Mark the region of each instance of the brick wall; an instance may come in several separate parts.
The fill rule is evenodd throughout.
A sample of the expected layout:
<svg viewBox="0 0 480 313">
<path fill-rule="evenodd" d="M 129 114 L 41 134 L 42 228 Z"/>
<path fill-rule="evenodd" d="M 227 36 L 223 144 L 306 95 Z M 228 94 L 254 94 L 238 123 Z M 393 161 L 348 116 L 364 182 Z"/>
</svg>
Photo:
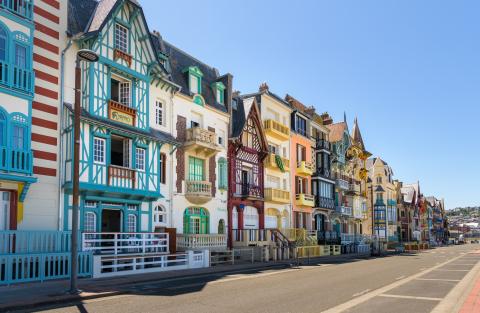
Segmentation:
<svg viewBox="0 0 480 313">
<path fill-rule="evenodd" d="M 177 192 L 182 193 L 182 182 L 185 178 L 185 153 L 182 147 L 177 149 L 176 154 L 177 159 L 176 174 L 177 179 L 176 180 L 176 184 Z M 177 116 L 176 130 L 177 132 L 177 140 L 182 143 L 186 141 L 186 118 L 182 116 Z"/>
<path fill-rule="evenodd" d="M 212 186 L 212 197 L 215 197 L 216 193 L 216 160 L 215 155 L 209 158 L 209 181 L 211 182 Z M 208 130 L 212 132 L 215 132 L 215 128 L 211 127 L 208 127 Z"/>
</svg>

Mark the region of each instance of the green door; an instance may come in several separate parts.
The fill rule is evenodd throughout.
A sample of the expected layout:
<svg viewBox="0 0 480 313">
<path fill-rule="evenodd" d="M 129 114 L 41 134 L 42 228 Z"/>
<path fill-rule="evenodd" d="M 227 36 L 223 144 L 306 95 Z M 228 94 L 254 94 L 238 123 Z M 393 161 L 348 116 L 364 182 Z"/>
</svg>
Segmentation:
<svg viewBox="0 0 480 313">
<path fill-rule="evenodd" d="M 188 208 L 185 210 L 183 219 L 184 223 L 184 234 L 209 234 L 209 214 L 207 210 L 203 208 L 194 207 L 192 208 Z"/>
</svg>

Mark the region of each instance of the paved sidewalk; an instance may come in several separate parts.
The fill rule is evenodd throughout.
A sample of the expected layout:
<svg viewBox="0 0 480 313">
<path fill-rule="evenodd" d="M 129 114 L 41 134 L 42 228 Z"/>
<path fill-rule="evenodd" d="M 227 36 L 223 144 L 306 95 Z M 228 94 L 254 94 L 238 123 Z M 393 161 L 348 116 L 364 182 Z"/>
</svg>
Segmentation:
<svg viewBox="0 0 480 313">
<path fill-rule="evenodd" d="M 474 285 L 467 297 L 465 301 L 458 312 L 461 313 L 476 313 L 480 312 L 480 277 L 478 277 L 477 280 Z M 480 250 L 476 250 L 475 254 L 480 254 Z"/>
<path fill-rule="evenodd" d="M 132 287 L 138 284 L 155 281 L 160 281 L 170 279 L 192 278 L 205 275 L 219 276 L 231 274 L 232 272 L 241 273 L 246 273 L 274 269 L 290 268 L 297 265 L 295 261 L 280 261 L 282 262 L 254 263 L 230 265 L 224 265 L 207 268 L 182 270 L 143 274 L 123 276 L 99 279 L 83 279 L 79 280 L 79 287 L 82 292 L 78 295 L 72 295 L 67 293 L 69 286 L 69 280 L 50 281 L 41 283 L 26 283 L 0 287 L 0 311 L 15 310 L 31 308 L 37 306 L 68 302 L 73 302 L 128 293 L 130 292 Z M 348 262 L 354 262 L 355 260 L 368 258 L 370 255 L 352 255 L 329 256 L 309 259 L 301 259 L 299 265 L 339 263 Z"/>
</svg>

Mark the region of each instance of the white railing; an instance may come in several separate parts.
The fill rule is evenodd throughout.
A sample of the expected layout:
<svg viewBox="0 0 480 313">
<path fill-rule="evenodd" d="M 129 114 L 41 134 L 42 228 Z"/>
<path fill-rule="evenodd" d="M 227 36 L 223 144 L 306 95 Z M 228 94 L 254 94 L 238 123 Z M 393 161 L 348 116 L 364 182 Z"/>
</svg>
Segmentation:
<svg viewBox="0 0 480 313">
<path fill-rule="evenodd" d="M 348 181 L 344 180 L 340 178 L 337 178 L 336 181 L 338 187 L 344 190 L 348 190 L 349 189 L 349 185 Z"/>
<path fill-rule="evenodd" d="M 176 240 L 177 249 L 183 250 L 188 249 L 215 248 L 227 248 L 227 236 L 223 234 L 177 234 L 177 242 Z"/>
<path fill-rule="evenodd" d="M 185 253 L 166 255 L 133 255 L 119 256 L 121 255 L 108 256 L 94 255 L 93 277 L 96 278 L 145 273 L 189 269 L 210 267 L 210 263 L 209 250 L 201 251 L 189 251 Z"/>
<path fill-rule="evenodd" d="M 216 147 L 217 145 L 216 134 L 208 129 L 204 129 L 200 127 L 192 127 L 194 128 L 187 129 L 187 131 L 186 138 L 187 142 L 194 141 L 199 142 Z"/>
<path fill-rule="evenodd" d="M 188 194 L 192 194 L 198 196 L 212 197 L 212 183 L 208 181 L 186 181 L 186 193 Z"/>
<path fill-rule="evenodd" d="M 169 237 L 168 233 L 108 233 L 82 233 L 82 251 L 92 251 L 97 254 L 111 254 L 115 255 L 124 254 L 136 254 L 159 253 L 169 253 Z"/>
</svg>

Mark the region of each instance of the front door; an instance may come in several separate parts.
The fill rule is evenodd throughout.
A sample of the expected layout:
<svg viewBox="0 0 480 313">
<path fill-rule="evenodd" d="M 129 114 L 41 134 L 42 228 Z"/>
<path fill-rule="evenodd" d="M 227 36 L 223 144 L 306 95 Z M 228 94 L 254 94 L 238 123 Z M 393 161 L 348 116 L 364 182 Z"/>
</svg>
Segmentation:
<svg viewBox="0 0 480 313">
<path fill-rule="evenodd" d="M 121 232 L 121 210 L 105 209 L 102 212 L 102 227 L 101 231 L 104 232 Z"/>
<path fill-rule="evenodd" d="M 0 191 L 0 230 L 10 230 L 10 192 L 4 191 Z"/>
</svg>

